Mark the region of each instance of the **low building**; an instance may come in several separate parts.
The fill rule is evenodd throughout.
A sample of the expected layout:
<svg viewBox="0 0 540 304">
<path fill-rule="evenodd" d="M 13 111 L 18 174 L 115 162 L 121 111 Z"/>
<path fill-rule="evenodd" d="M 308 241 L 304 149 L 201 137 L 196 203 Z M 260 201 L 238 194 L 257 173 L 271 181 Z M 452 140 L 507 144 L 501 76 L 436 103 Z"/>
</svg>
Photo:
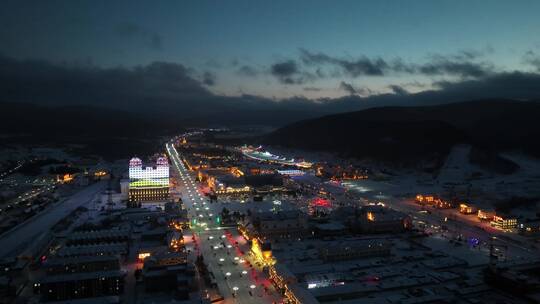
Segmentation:
<svg viewBox="0 0 540 304">
<path fill-rule="evenodd" d="M 61 301 L 65 300 L 87 298 L 109 296 L 119 295 L 123 293 L 124 287 L 124 281 L 125 273 L 119 270 L 113 270 L 109 271 L 83 272 L 53 275 L 48 275 L 34 283 L 34 293 L 41 295 L 42 301 Z"/>
<path fill-rule="evenodd" d="M 478 211 L 476 207 L 468 203 L 462 203 L 459 205 L 459 209 L 460 213 L 465 214 L 476 214 L 477 212 Z"/>
<path fill-rule="evenodd" d="M 320 237 L 337 236 L 342 236 L 346 234 L 347 234 L 347 227 L 344 225 L 338 222 L 331 222 L 327 223 L 323 223 L 315 225 L 314 230 L 315 230 L 315 234 Z"/>
<path fill-rule="evenodd" d="M 69 257 L 92 256 L 103 256 L 105 255 L 118 256 L 116 255 L 123 256 L 127 253 L 127 243 L 105 243 L 101 244 L 91 244 L 68 246 L 64 246 L 59 249 L 56 256 L 63 257 Z"/>
<path fill-rule="evenodd" d="M 454 207 L 452 203 L 451 202 L 437 196 L 433 195 L 426 195 L 418 194 L 415 199 L 416 203 L 423 205 L 430 205 L 440 209 L 447 209 L 452 208 Z"/>
<path fill-rule="evenodd" d="M 255 229 L 255 233 L 251 233 L 267 239 L 292 238 L 297 238 L 305 236 L 309 229 L 307 215 L 298 210 L 288 210 L 284 211 L 253 213 L 251 216 L 252 229 Z"/>
<path fill-rule="evenodd" d="M 518 233 L 522 235 L 529 236 L 536 236 L 540 235 L 540 219 L 536 219 L 532 220 L 529 220 L 522 222 L 518 224 Z"/>
<path fill-rule="evenodd" d="M 486 282 L 509 293 L 521 298 L 527 300 L 527 303 L 538 303 L 540 290 L 540 264 L 537 262 L 530 262 L 508 266 L 490 267 L 486 270 L 485 275 Z"/>
<path fill-rule="evenodd" d="M 177 297 L 184 299 L 188 299 L 190 290 L 193 288 L 193 277 L 195 273 L 194 267 L 190 264 L 188 264 L 186 254 L 182 252 L 163 251 L 155 254 L 145 259 L 142 273 L 146 291 L 151 292 L 167 292 L 174 291 Z"/>
<path fill-rule="evenodd" d="M 380 240 L 365 240 L 367 241 L 343 242 L 333 242 L 324 247 L 319 249 L 319 257 L 326 262 L 348 260 L 352 260 L 362 258 L 371 257 L 386 256 L 390 255 L 391 243 Z"/>
<path fill-rule="evenodd" d="M 292 304 L 318 304 L 319 302 L 312 294 L 302 287 L 297 284 L 293 284 L 291 285 L 287 285 L 285 290 L 284 295 L 288 302 Z"/>
<path fill-rule="evenodd" d="M 71 257 L 67 258 L 53 257 L 46 260 L 42 265 L 47 275 L 51 275 L 67 273 L 90 272 L 120 270 L 120 266 L 118 257 L 114 256 L 83 256 L 79 257 Z"/>
<path fill-rule="evenodd" d="M 362 232 L 363 233 L 379 233 L 400 232 L 408 230 L 412 228 L 412 220 L 410 216 L 401 212 L 379 205 L 370 205 L 362 207 L 358 215 L 357 221 L 354 223 L 353 230 Z"/>
<path fill-rule="evenodd" d="M 511 216 L 495 215 L 490 223 L 491 226 L 496 228 L 505 230 L 517 228 L 517 218 Z"/>
<path fill-rule="evenodd" d="M 480 220 L 485 221 L 492 221 L 496 214 L 494 210 L 490 209 L 479 209 L 477 215 Z"/>
<path fill-rule="evenodd" d="M 76 245 L 94 244 L 103 243 L 117 243 L 126 242 L 129 240 L 131 232 L 127 229 L 104 229 L 102 230 L 89 230 L 77 231 L 72 233 L 68 235 L 66 243 L 71 246 Z"/>
<path fill-rule="evenodd" d="M 296 284 L 298 281 L 295 275 L 291 273 L 286 265 L 278 263 L 270 266 L 268 270 L 270 279 L 279 291 L 284 291 L 287 285 Z"/>
</svg>

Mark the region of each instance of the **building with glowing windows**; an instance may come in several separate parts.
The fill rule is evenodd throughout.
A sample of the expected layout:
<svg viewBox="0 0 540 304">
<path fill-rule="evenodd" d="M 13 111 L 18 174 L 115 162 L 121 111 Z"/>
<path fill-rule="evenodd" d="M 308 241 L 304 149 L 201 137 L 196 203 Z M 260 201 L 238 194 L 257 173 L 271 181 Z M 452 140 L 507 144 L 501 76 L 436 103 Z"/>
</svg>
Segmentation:
<svg viewBox="0 0 540 304">
<path fill-rule="evenodd" d="M 141 159 L 135 157 L 130 160 L 129 167 L 129 202 L 147 202 L 164 201 L 169 199 L 169 165 L 168 160 L 164 157 L 157 158 L 156 166 L 152 167 L 144 167 Z"/>
</svg>

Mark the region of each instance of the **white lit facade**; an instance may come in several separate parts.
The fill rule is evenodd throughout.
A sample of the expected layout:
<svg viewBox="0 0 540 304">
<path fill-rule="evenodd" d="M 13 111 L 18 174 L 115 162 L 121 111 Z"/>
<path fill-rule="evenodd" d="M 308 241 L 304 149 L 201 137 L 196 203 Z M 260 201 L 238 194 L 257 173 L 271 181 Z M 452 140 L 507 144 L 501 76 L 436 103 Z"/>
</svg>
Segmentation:
<svg viewBox="0 0 540 304">
<path fill-rule="evenodd" d="M 129 165 L 129 198 L 131 202 L 144 201 L 158 201 L 167 200 L 169 197 L 169 167 L 168 160 L 164 157 L 157 158 L 156 167 L 144 167 L 140 158 L 131 158 Z"/>
</svg>

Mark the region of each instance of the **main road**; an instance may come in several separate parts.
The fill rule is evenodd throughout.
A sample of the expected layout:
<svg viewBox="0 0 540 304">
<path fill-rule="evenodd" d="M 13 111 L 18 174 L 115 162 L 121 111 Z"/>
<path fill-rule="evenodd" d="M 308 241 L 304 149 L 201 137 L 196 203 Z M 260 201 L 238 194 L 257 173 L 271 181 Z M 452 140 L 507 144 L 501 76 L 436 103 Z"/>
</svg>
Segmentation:
<svg viewBox="0 0 540 304">
<path fill-rule="evenodd" d="M 199 189 L 193 177 L 182 161 L 180 156 L 173 144 L 167 143 L 166 149 L 174 168 L 178 187 L 173 193 L 181 198 L 188 212 L 192 225 L 192 231 L 196 241 L 195 251 L 204 257 L 204 260 L 215 279 L 225 303 L 268 303 L 281 302 L 282 298 L 271 285 L 262 271 L 253 260 L 249 252 L 248 244 L 238 233 L 236 228 L 226 229 L 221 226 L 219 215 L 220 211 L 218 205 L 214 203 L 208 203 Z"/>
</svg>

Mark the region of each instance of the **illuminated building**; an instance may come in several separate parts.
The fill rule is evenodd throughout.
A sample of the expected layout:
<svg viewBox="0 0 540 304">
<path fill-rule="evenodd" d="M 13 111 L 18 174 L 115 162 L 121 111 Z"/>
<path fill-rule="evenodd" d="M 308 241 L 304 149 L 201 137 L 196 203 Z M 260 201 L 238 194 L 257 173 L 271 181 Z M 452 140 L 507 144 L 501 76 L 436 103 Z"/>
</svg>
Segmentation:
<svg viewBox="0 0 540 304">
<path fill-rule="evenodd" d="M 504 218 L 500 216 L 495 215 L 490 223 L 492 227 L 505 230 L 510 229 L 516 228 L 517 224 L 517 219 L 515 218 Z"/>
<path fill-rule="evenodd" d="M 428 204 L 433 206 L 437 208 L 444 209 L 452 208 L 453 207 L 451 203 L 435 196 L 433 195 L 426 195 L 418 194 L 415 199 L 416 203 L 424 205 Z"/>
<path fill-rule="evenodd" d="M 110 178 L 110 174 L 106 171 L 104 170 L 101 170 L 94 172 L 94 179 L 97 180 L 101 180 L 108 179 Z"/>
<path fill-rule="evenodd" d="M 164 156 L 157 159 L 156 166 L 143 168 L 142 161 L 138 158 L 131 158 L 129 165 L 129 200 L 132 202 L 157 201 L 163 201 L 169 199 L 169 165 L 167 160 Z"/>
<path fill-rule="evenodd" d="M 536 219 L 537 220 L 528 220 L 519 224 L 518 227 L 518 232 L 523 235 L 532 235 L 530 236 L 539 235 L 540 233 L 540 220 Z"/>
<path fill-rule="evenodd" d="M 138 256 L 139 261 L 144 261 L 145 258 L 146 260 L 146 258 L 151 256 L 151 253 L 149 252 L 141 252 L 143 253 L 139 253 Z"/>
<path fill-rule="evenodd" d="M 451 202 L 440 199 L 436 199 L 434 203 L 434 206 L 440 209 L 448 209 L 453 207 L 452 203 Z"/>
<path fill-rule="evenodd" d="M 275 155 L 274 155 L 267 151 L 262 152 L 256 149 L 249 148 L 244 146 L 241 150 L 244 156 L 255 160 L 262 161 L 269 163 L 275 163 L 283 165 L 295 166 L 301 168 L 307 169 L 311 168 L 313 164 L 305 161 L 298 161 L 294 159 L 289 159 Z"/>
<path fill-rule="evenodd" d="M 412 227 L 412 220 L 407 214 L 379 205 L 370 205 L 362 207 L 357 220 L 353 222 L 353 230 L 356 230 L 367 233 L 376 233 L 397 232 L 406 231 Z"/>
<path fill-rule="evenodd" d="M 287 287 L 285 286 L 297 283 L 297 279 L 295 275 L 290 272 L 286 265 L 280 264 L 279 263 L 269 267 L 268 272 L 270 278 L 278 290 L 283 290 Z"/>
<path fill-rule="evenodd" d="M 243 171 L 236 167 L 232 167 L 230 170 L 231 174 L 232 174 L 236 177 L 244 176 L 245 175 Z"/>
<path fill-rule="evenodd" d="M 251 251 L 252 251 L 256 259 L 264 265 L 271 265 L 275 262 L 272 256 L 271 246 L 269 242 L 263 242 L 257 238 L 254 238 L 250 241 L 252 241 Z"/>
<path fill-rule="evenodd" d="M 432 195 L 426 195 L 418 194 L 416 197 L 416 202 L 420 204 L 432 204 L 435 200 L 436 198 Z"/>
<path fill-rule="evenodd" d="M 475 207 L 469 204 L 462 203 L 459 205 L 459 209 L 460 213 L 465 214 L 473 214 L 477 212 Z"/>
<path fill-rule="evenodd" d="M 205 170 L 199 170 L 198 175 L 198 179 L 201 181 L 205 181 L 208 186 L 215 194 L 221 195 L 228 194 L 226 195 L 243 194 L 249 193 L 253 190 L 245 183 L 245 178 L 242 171 L 235 169 L 228 170 L 222 169 L 209 169 Z"/>
<path fill-rule="evenodd" d="M 287 266 L 280 264 L 270 265 L 268 270 L 270 279 L 276 288 L 278 290 L 283 293 L 286 299 L 284 303 L 293 304 L 304 304 L 319 303 L 312 294 L 305 289 L 300 286 L 297 279 L 295 275 L 290 272 Z"/>
<path fill-rule="evenodd" d="M 289 169 L 287 170 L 277 170 L 278 173 L 282 175 L 291 176 L 302 176 L 306 173 L 304 171 L 296 169 Z"/>
<path fill-rule="evenodd" d="M 330 200 L 324 198 L 318 197 L 309 202 L 308 209 L 310 215 L 317 216 L 328 214 L 332 209 L 332 204 Z"/>
<path fill-rule="evenodd" d="M 250 188 L 249 186 L 237 187 L 228 186 L 226 187 L 221 184 L 215 191 L 216 194 L 236 194 L 249 193 L 251 189 Z"/>
<path fill-rule="evenodd" d="M 57 177 L 57 181 L 61 183 L 68 183 L 72 181 L 74 177 L 74 175 L 72 174 L 65 174 L 60 176 L 59 174 Z"/>
<path fill-rule="evenodd" d="M 479 208 L 477 215 L 480 220 L 482 220 L 491 221 L 495 216 L 495 211 L 491 210 L 480 210 Z"/>
<path fill-rule="evenodd" d="M 284 295 L 287 300 L 287 303 L 294 304 L 316 304 L 320 303 L 312 294 L 297 284 L 293 284 L 291 285 L 287 285 L 284 292 Z"/>
<path fill-rule="evenodd" d="M 177 252 L 178 251 L 182 250 L 184 246 L 184 241 L 182 233 L 179 231 L 172 231 L 174 232 L 169 232 L 167 236 L 167 242 L 170 250 Z"/>
</svg>

